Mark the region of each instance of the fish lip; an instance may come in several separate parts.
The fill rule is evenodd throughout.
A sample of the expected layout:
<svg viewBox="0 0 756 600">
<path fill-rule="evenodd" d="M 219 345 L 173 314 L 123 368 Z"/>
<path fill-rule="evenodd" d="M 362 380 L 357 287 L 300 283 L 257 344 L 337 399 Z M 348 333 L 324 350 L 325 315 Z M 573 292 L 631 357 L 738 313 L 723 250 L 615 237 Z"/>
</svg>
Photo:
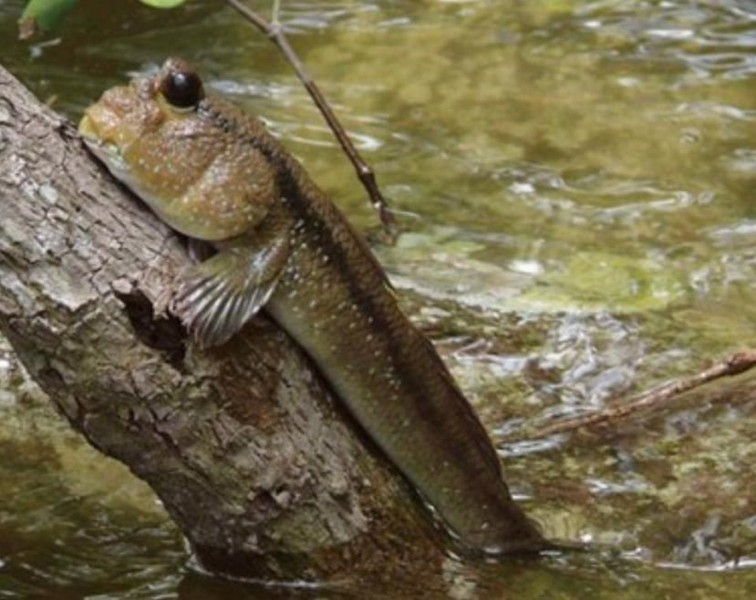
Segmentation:
<svg viewBox="0 0 756 600">
<path fill-rule="evenodd" d="M 121 152 L 116 144 L 97 138 L 80 131 L 81 138 L 88 151 L 98 160 L 106 166 L 116 177 L 120 174 L 127 174 L 130 170 L 127 164 L 124 160 Z"/>
</svg>

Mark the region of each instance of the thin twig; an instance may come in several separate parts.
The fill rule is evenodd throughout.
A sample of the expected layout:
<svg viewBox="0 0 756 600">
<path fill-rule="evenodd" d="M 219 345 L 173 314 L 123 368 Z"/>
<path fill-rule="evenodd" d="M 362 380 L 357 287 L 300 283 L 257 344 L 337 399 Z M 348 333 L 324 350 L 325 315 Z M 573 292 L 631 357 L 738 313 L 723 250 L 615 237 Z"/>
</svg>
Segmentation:
<svg viewBox="0 0 756 600">
<path fill-rule="evenodd" d="M 551 435 L 603 424 L 631 416 L 641 411 L 654 410 L 667 405 L 684 393 L 720 378 L 738 375 L 756 367 L 756 350 L 745 350 L 736 353 L 724 360 L 694 375 L 678 379 L 643 393 L 632 401 L 625 404 L 610 406 L 592 413 L 560 421 L 532 431 L 516 439 L 538 439 Z M 505 441 L 516 441 L 513 437 Z"/>
<path fill-rule="evenodd" d="M 374 172 L 362 158 L 320 91 L 317 85 L 306 71 L 302 63 L 285 36 L 278 18 L 281 0 L 274 0 L 272 18 L 269 22 L 240 0 L 226 0 L 229 5 L 269 37 L 280 50 L 293 69 L 315 103 L 354 167 L 358 177 L 369 196 L 373 207 L 377 211 L 388 242 L 393 244 L 397 235 L 397 224 L 385 198 L 378 187 Z"/>
<path fill-rule="evenodd" d="M 280 10 L 281 0 L 273 0 L 273 6 L 271 10 L 271 23 L 274 25 L 278 25 L 280 22 Z"/>
</svg>

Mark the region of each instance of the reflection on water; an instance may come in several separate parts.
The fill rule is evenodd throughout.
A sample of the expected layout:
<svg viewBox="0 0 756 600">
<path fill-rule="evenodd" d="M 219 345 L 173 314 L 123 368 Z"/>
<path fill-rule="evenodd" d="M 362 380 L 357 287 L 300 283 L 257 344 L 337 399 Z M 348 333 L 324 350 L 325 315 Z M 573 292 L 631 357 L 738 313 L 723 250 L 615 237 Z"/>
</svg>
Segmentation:
<svg viewBox="0 0 756 600">
<path fill-rule="evenodd" d="M 756 204 L 756 9 L 750 0 L 640 2 L 635 0 L 435 1 L 284 0 L 282 15 L 296 45 L 392 198 L 406 231 L 396 248 L 377 249 L 410 313 L 435 339 L 499 445 L 513 489 L 549 535 L 592 542 L 597 552 L 548 560 L 536 567 L 498 566 L 472 574 L 450 568 L 445 586 L 448 597 L 502 597 L 517 596 L 642 598 L 681 597 L 747 598 L 754 584 L 755 494 L 749 477 L 755 460 L 753 378 L 701 392 L 663 415 L 625 424 L 615 430 L 509 443 L 505 439 L 523 426 L 581 413 L 699 367 L 705 361 L 756 342 Z M 106 87 L 159 64 L 167 54 L 179 54 L 199 65 L 210 86 L 264 117 L 361 228 L 375 223 L 362 191 L 303 90 L 269 43 L 216 2 L 196 0 L 169 14 L 126 3 L 83 0 L 61 30 L 30 45 L 13 41 L 22 1 L 0 2 L 1 61 L 43 97 L 73 118 Z M 185 574 L 183 550 L 175 532 L 144 498 L 125 506 L 116 503 L 123 482 L 81 491 L 90 469 L 60 450 L 76 443 L 63 432 L 41 445 L 29 428 L 29 410 L 2 391 L 0 487 L 13 502 L 0 504 L 0 596 L 14 599 L 34 594 L 104 597 L 293 597 Z M 305 597 L 365 597 L 343 590 L 301 594 Z M 18 389 L 16 378 L 0 376 L 0 388 Z M 371 597 L 397 597 L 389 590 L 371 589 Z"/>
</svg>

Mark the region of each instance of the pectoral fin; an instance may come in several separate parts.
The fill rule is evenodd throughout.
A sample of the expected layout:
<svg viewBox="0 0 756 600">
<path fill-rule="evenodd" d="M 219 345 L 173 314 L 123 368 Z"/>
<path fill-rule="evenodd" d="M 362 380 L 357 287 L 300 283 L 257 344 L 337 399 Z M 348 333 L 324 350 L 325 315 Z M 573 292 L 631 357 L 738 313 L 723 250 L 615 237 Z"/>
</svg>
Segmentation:
<svg viewBox="0 0 756 600">
<path fill-rule="evenodd" d="M 238 244 L 224 249 L 209 259 L 189 269 L 182 278 L 173 300 L 171 309 L 181 320 L 201 347 L 223 344 L 247 323 L 267 301 L 272 293 L 287 261 L 289 245 L 285 235 L 274 239 L 265 236 L 257 243 L 246 239 Z"/>
</svg>

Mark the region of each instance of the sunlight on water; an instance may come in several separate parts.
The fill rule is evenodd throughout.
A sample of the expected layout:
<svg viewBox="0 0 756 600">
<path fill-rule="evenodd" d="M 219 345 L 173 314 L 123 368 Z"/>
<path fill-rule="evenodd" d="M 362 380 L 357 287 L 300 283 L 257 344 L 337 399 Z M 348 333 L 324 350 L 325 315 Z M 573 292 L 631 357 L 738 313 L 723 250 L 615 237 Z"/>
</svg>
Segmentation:
<svg viewBox="0 0 756 600">
<path fill-rule="evenodd" d="M 499 597 L 549 598 L 749 598 L 755 582 L 754 462 L 754 377 L 707 389 L 664 412 L 602 431 L 511 442 L 518 431 L 605 406 L 756 342 L 756 8 L 751 0 L 641 2 L 637 0 L 433 1 L 284 0 L 282 17 L 295 45 L 392 200 L 405 232 L 396 247 L 376 249 L 409 312 L 436 342 L 497 443 L 511 487 L 549 535 L 594 544 L 596 550 L 585 557 L 558 556 L 535 569 L 505 565 L 473 573 L 451 563 L 446 576 L 450 598 L 484 598 L 481 588 L 501 590 Z M 120 478 L 97 487 L 87 484 L 90 455 L 41 407 L 33 413 L 57 433 L 38 441 L 25 404 L 16 401 L 19 382 L 11 354 L 0 352 L 0 487 L 13 502 L 0 505 L 0 597 L 21 598 L 34 594 L 134 598 L 189 597 L 291 597 L 272 590 L 252 591 L 185 572 L 186 555 L 177 535 L 146 494 Z M 73 118 L 105 88 L 160 64 L 168 53 L 196 62 L 214 92 L 224 94 L 265 119 L 361 229 L 376 223 L 360 186 L 307 95 L 269 43 L 216 2 L 196 0 L 170 16 L 138 5 L 84 0 L 59 31 L 29 44 L 15 42 L 15 26 L 23 1 L 0 2 L 1 61 L 44 99 Z M 135 497 L 124 504 L 102 487 Z M 311 597 L 366 597 L 358 592 Z M 373 590 L 373 597 L 392 598 L 391 591 Z"/>
</svg>

